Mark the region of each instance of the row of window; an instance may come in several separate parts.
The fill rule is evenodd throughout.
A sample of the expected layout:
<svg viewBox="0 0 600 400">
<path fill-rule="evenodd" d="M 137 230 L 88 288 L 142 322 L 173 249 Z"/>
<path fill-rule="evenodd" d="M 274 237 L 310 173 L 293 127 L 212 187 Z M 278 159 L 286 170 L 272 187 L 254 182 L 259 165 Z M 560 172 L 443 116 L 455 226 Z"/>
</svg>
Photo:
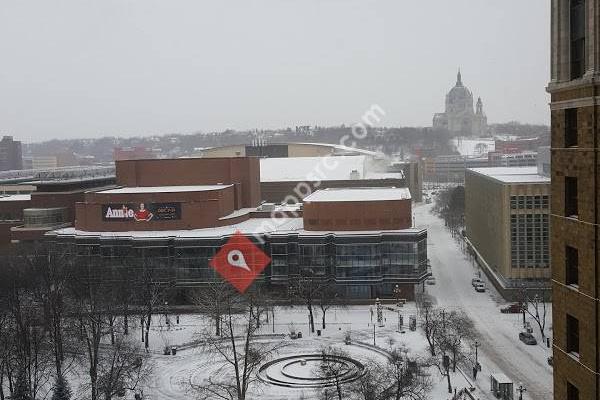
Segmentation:
<svg viewBox="0 0 600 400">
<path fill-rule="evenodd" d="M 585 72 L 585 63 L 586 23 L 585 0 L 570 0 L 569 38 L 570 52 L 570 79 L 576 79 L 582 77 Z M 565 203 L 564 216 L 578 218 L 578 183 L 576 177 L 565 177 Z M 565 147 L 578 146 L 578 109 L 566 109 L 565 113 L 564 126 L 564 141 Z M 567 245 L 565 252 L 566 284 L 571 285 L 579 285 L 579 264 L 578 249 Z M 566 319 L 566 339 L 567 352 L 579 355 L 579 321 L 574 317 L 567 314 Z M 567 381 L 566 394 L 568 400 L 580 400 L 579 389 L 573 384 Z"/>
<path fill-rule="evenodd" d="M 510 203 L 511 209 L 547 209 L 549 206 L 549 196 L 545 195 L 538 195 L 534 196 L 510 196 Z"/>
<path fill-rule="evenodd" d="M 549 249 L 549 222 L 547 214 L 512 214 L 511 219 L 511 265 L 516 268 L 548 268 L 550 264 Z"/>
<path fill-rule="evenodd" d="M 381 218 L 377 219 L 373 218 L 367 218 L 363 219 L 357 218 L 349 219 L 341 218 L 331 220 L 333 219 L 307 219 L 305 223 L 309 226 L 320 225 L 324 225 L 329 226 L 334 222 L 336 226 L 355 225 L 359 225 L 364 224 L 372 226 L 378 223 L 384 225 L 396 224 L 405 223 L 410 223 L 410 218 Z"/>
</svg>

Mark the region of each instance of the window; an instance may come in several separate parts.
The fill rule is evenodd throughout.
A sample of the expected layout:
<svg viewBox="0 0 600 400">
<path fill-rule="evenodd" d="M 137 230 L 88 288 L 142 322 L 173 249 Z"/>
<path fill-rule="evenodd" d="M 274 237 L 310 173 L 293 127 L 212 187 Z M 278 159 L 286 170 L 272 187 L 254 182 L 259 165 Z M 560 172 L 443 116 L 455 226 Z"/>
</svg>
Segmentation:
<svg viewBox="0 0 600 400">
<path fill-rule="evenodd" d="M 565 177 L 565 216 L 578 218 L 578 183 L 576 177 Z"/>
<path fill-rule="evenodd" d="M 568 314 L 567 315 L 566 319 L 567 341 L 567 349 L 566 349 L 568 353 L 575 353 L 575 355 L 579 356 L 579 323 L 578 319 Z"/>
<path fill-rule="evenodd" d="M 579 269 L 578 262 L 578 250 L 570 246 L 566 246 L 565 252 L 566 274 L 566 285 L 578 285 L 578 273 Z"/>
<path fill-rule="evenodd" d="M 579 391 L 577 387 L 569 382 L 567 382 L 567 400 L 579 400 Z"/>
<path fill-rule="evenodd" d="M 586 30 L 585 25 L 585 0 L 571 0 L 570 5 L 570 53 L 571 79 L 574 79 L 582 77 L 585 71 L 585 34 Z"/>
<path fill-rule="evenodd" d="M 578 142 L 577 132 L 578 130 L 577 111 L 576 107 L 571 109 L 565 109 L 565 147 L 577 146 Z"/>
</svg>

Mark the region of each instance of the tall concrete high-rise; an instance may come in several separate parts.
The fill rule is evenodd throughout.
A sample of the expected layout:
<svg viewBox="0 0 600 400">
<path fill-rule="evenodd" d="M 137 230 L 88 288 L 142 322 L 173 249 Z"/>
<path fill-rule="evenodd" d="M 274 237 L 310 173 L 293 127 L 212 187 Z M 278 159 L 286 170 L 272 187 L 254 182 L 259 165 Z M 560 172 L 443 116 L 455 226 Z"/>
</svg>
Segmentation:
<svg viewBox="0 0 600 400">
<path fill-rule="evenodd" d="M 0 141 L 0 171 L 11 170 L 15 170 L 22 169 L 23 165 L 22 162 L 22 158 L 21 141 L 14 141 L 12 136 L 4 136 Z"/>
<path fill-rule="evenodd" d="M 600 81 L 600 0 L 551 0 L 551 80 L 547 88 L 551 96 L 551 248 L 553 279 L 553 314 L 554 398 L 561 400 L 600 400 L 600 257 L 599 203 L 600 167 L 599 149 Z"/>
</svg>

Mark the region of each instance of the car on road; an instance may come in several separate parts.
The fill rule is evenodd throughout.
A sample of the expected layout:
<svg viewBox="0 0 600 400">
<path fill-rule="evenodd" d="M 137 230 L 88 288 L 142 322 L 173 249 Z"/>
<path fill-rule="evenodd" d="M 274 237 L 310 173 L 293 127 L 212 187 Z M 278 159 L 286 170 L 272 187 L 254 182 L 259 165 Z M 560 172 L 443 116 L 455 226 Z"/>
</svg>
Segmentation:
<svg viewBox="0 0 600 400">
<path fill-rule="evenodd" d="M 484 282 L 480 282 L 473 286 L 477 292 L 485 292 L 486 288 L 485 289 L 485 284 Z"/>
<path fill-rule="evenodd" d="M 535 345 L 537 344 L 537 340 L 535 338 L 531 333 L 525 332 L 520 332 L 519 335 L 519 340 L 528 345 Z"/>
<path fill-rule="evenodd" d="M 501 307 L 501 312 L 504 313 L 519 313 L 523 311 L 522 304 L 520 303 L 514 303 L 502 308 Z"/>
<path fill-rule="evenodd" d="M 426 279 L 426 283 L 429 285 L 434 285 L 436 284 L 436 280 L 435 277 L 431 276 L 430 276 Z"/>
<path fill-rule="evenodd" d="M 475 287 L 479 284 L 480 284 L 484 283 L 482 279 L 479 277 L 477 276 L 472 278 L 472 286 Z"/>
</svg>

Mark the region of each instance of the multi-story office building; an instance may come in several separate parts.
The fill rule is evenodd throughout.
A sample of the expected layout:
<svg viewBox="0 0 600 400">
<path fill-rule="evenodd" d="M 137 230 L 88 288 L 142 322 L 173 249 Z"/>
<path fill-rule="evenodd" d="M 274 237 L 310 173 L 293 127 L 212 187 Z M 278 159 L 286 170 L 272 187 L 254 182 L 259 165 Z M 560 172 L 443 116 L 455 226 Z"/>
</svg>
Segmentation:
<svg viewBox="0 0 600 400">
<path fill-rule="evenodd" d="M 0 171 L 13 170 L 19 170 L 23 168 L 21 142 L 13 140 L 13 136 L 4 136 L 0 141 Z"/>
<path fill-rule="evenodd" d="M 551 245 L 553 278 L 554 398 L 558 400 L 600 400 L 600 257 L 599 203 L 600 165 L 599 152 L 600 126 L 600 0 L 553 0 L 551 19 L 551 80 L 547 89 L 551 95 L 551 199 Z"/>
<path fill-rule="evenodd" d="M 521 289 L 524 287 L 535 290 L 548 286 L 551 274 L 550 267 L 549 236 L 549 206 L 550 178 L 538 174 L 537 167 L 499 167 L 497 168 L 481 168 L 467 170 L 465 185 L 465 217 L 467 237 L 469 243 L 477 256 L 477 261 L 503 296 L 514 299 L 522 296 Z"/>
<path fill-rule="evenodd" d="M 450 155 L 438 156 L 432 159 L 425 159 L 423 178 L 427 183 L 442 183 L 463 184 L 465 181 L 465 171 L 471 168 L 498 167 L 535 166 L 537 161 L 537 153 L 535 152 L 504 154 L 493 152 L 489 152 L 487 156 L 470 156 Z"/>
</svg>

